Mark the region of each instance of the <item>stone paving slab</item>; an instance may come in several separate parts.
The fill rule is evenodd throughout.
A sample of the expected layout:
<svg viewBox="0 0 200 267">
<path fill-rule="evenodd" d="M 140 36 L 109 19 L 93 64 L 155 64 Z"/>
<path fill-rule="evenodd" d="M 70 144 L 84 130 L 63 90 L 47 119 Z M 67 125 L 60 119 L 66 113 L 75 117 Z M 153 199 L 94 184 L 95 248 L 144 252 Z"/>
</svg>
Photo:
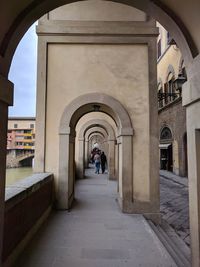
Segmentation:
<svg viewBox="0 0 200 267">
<path fill-rule="evenodd" d="M 176 232 L 187 245 L 190 246 L 190 240 L 189 231 L 190 233 L 189 224 L 189 209 L 188 188 L 186 178 L 179 177 L 169 172 L 162 171 L 160 174 L 163 174 L 160 177 L 160 201 L 161 203 L 160 208 L 162 217 Z M 167 176 L 168 177 L 164 177 L 164 175 Z M 183 179 L 183 181 L 180 180 Z"/>
<path fill-rule="evenodd" d="M 93 175 L 93 169 L 88 171 L 86 179 L 79 180 L 76 185 L 76 202 L 71 212 L 63 211 L 53 213 L 37 234 L 34 239 L 24 252 L 17 263 L 16 267 L 80 267 L 130 267 L 175 267 L 176 265 L 173 260 L 146 221 L 143 216 L 123 214 L 120 210 L 116 201 L 117 193 L 116 181 L 108 181 L 107 175 Z"/>
</svg>

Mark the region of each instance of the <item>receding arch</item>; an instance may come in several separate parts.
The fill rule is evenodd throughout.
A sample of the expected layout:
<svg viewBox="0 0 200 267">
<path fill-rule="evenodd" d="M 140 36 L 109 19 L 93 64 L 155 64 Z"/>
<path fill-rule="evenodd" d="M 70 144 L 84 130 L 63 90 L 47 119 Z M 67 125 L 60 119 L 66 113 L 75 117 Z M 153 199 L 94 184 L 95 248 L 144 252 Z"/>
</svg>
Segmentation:
<svg viewBox="0 0 200 267">
<path fill-rule="evenodd" d="M 91 143 L 91 139 L 95 136 L 100 136 L 105 143 L 108 141 L 108 136 L 107 132 L 102 128 L 96 127 L 95 128 L 91 128 L 86 132 L 85 137 L 85 164 L 84 164 L 86 168 L 88 165 L 88 160 L 90 153 L 92 149 Z"/>
<path fill-rule="evenodd" d="M 108 95 L 101 93 L 91 93 L 80 96 L 71 102 L 65 109 L 61 118 L 60 122 L 59 133 L 63 133 L 70 134 L 70 128 L 75 128 L 78 121 L 82 116 L 90 112 L 95 111 L 98 107 L 98 111 L 103 112 L 111 116 L 114 120 L 117 126 L 118 130 L 118 135 L 133 135 L 133 130 L 131 121 L 129 116 L 127 112 L 123 106 L 119 101 L 112 97 Z"/>
<path fill-rule="evenodd" d="M 89 135 L 87 139 L 85 137 L 86 141 L 90 141 L 92 137 L 93 139 L 93 136 L 98 135 L 105 139 L 105 137 L 99 130 L 94 132 L 93 132 Z"/>
<path fill-rule="evenodd" d="M 85 139 L 85 135 L 88 133 L 89 134 L 95 130 L 93 129 L 100 128 L 101 128 L 105 130 L 108 136 L 107 138 L 108 146 L 108 161 L 109 179 L 115 179 L 115 140 L 116 140 L 114 131 L 112 127 L 106 120 L 100 119 L 92 119 L 94 120 L 90 120 L 84 124 L 81 128 L 79 132 L 78 141 L 79 139 L 79 152 L 78 171 L 79 177 L 82 178 L 84 177 L 84 166 L 86 161 L 86 157 L 88 157 L 88 143 L 86 143 L 87 137 L 87 135 Z"/>
<path fill-rule="evenodd" d="M 84 138 L 85 134 L 87 131 L 88 130 L 93 127 L 99 127 L 105 129 L 107 131 L 109 138 L 110 139 L 115 140 L 115 134 L 113 129 L 111 125 L 105 120 L 97 119 L 98 120 L 95 119 L 91 120 L 84 124 L 80 130 L 79 134 L 79 138 Z"/>
<path fill-rule="evenodd" d="M 108 135 L 107 131 L 103 128 L 99 127 L 93 127 L 95 126 L 91 127 L 90 130 L 89 128 L 85 134 L 85 140 L 88 141 L 89 141 L 90 137 L 93 133 L 100 134 L 104 137 L 105 141 L 109 140 L 108 139 Z"/>
<path fill-rule="evenodd" d="M 119 184 L 120 188 L 119 193 L 119 203 L 123 212 L 129 212 L 132 210 L 133 200 L 133 152 L 132 154 L 133 148 L 133 130 L 130 118 L 128 113 L 120 102 L 114 98 L 105 94 L 97 93 L 90 93 L 78 97 L 66 106 L 61 116 L 59 130 L 59 163 L 58 180 L 57 203 L 58 208 L 63 209 L 68 209 L 71 207 L 74 197 L 75 166 L 74 158 L 75 152 L 75 128 L 78 120 L 88 112 L 96 111 L 103 112 L 111 116 L 114 120 L 117 126 L 117 132 L 119 150 L 122 159 L 119 164 L 120 181 Z M 114 139 L 109 141 L 115 145 Z M 82 150 L 83 146 L 81 146 Z"/>
</svg>

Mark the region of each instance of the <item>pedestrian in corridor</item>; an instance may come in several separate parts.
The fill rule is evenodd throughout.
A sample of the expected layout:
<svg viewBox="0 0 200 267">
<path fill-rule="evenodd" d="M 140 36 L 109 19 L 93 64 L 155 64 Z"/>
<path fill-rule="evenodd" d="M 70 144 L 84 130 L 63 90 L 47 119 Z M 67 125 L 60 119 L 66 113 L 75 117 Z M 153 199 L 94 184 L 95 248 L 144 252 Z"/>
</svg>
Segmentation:
<svg viewBox="0 0 200 267">
<path fill-rule="evenodd" d="M 101 157 L 101 163 L 102 175 L 105 171 L 105 167 L 107 162 L 107 158 L 104 152 L 102 150 Z"/>
<path fill-rule="evenodd" d="M 97 152 L 94 157 L 95 167 L 95 173 L 99 174 L 100 167 L 100 163 L 101 157 L 100 159 L 100 154 L 101 153 Z"/>
</svg>

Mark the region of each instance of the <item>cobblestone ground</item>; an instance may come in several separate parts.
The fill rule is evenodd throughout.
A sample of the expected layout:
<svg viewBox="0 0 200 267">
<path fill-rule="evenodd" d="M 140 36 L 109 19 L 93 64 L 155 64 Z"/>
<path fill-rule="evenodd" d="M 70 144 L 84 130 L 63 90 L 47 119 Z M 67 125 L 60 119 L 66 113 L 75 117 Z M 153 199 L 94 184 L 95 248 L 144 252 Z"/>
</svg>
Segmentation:
<svg viewBox="0 0 200 267">
<path fill-rule="evenodd" d="M 184 185 L 175 182 L 171 180 L 165 178 L 161 176 L 160 179 L 160 197 L 161 205 L 160 209 L 161 209 L 162 218 L 168 222 L 168 223 L 177 233 L 184 241 L 188 246 L 190 246 L 189 223 L 189 214 L 188 191 L 188 187 Z"/>
</svg>

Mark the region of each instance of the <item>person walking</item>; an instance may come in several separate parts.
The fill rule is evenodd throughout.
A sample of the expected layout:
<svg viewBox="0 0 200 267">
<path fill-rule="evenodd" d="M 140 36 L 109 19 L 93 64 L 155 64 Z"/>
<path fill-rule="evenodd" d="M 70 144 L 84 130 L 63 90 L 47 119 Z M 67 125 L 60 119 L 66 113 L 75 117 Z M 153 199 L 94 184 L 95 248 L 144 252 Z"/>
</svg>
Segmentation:
<svg viewBox="0 0 200 267">
<path fill-rule="evenodd" d="M 94 157 L 95 167 L 95 173 L 99 174 L 100 166 L 100 162 L 101 158 L 99 153 L 96 153 Z"/>
<path fill-rule="evenodd" d="M 102 150 L 101 157 L 101 163 L 102 175 L 105 171 L 105 166 L 107 162 L 107 158 L 104 152 Z"/>
</svg>

